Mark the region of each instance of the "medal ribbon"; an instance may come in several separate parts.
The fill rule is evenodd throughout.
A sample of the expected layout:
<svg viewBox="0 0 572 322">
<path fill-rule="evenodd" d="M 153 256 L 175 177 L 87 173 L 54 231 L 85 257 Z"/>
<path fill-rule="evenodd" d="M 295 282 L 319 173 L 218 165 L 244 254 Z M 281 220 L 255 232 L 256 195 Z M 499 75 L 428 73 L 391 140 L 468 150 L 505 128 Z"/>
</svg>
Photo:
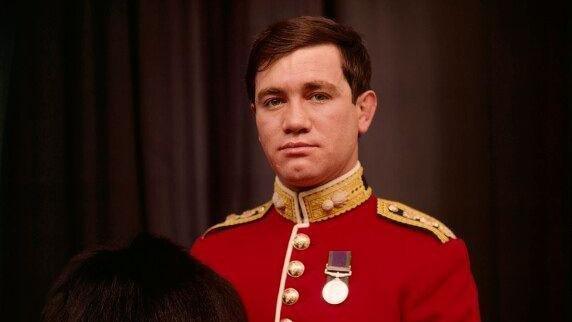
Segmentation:
<svg viewBox="0 0 572 322">
<path fill-rule="evenodd" d="M 351 251 L 329 251 L 328 263 L 326 267 L 326 273 L 328 282 L 335 278 L 340 278 L 344 283 L 348 284 L 349 275 L 351 275 Z M 336 276 L 334 276 L 338 274 L 343 276 Z"/>
</svg>

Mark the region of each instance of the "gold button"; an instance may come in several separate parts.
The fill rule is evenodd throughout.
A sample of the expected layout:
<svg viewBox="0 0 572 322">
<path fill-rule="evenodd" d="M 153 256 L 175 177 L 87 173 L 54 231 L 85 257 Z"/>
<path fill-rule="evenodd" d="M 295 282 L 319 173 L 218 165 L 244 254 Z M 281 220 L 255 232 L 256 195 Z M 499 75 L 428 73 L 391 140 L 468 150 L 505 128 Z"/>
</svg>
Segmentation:
<svg viewBox="0 0 572 322">
<path fill-rule="evenodd" d="M 291 261 L 288 266 L 288 275 L 292 277 L 297 277 L 301 276 L 304 272 L 305 268 L 304 264 L 300 261 L 296 260 L 292 261 Z"/>
<path fill-rule="evenodd" d="M 330 199 L 326 199 L 322 204 L 322 209 L 325 211 L 329 211 L 333 209 L 334 207 L 334 202 Z"/>
<path fill-rule="evenodd" d="M 293 241 L 293 246 L 298 250 L 304 250 L 308 248 L 310 244 L 310 239 L 308 235 L 301 233 L 300 233 L 296 235 Z"/>
<path fill-rule="evenodd" d="M 282 302 L 287 305 L 291 305 L 295 304 L 298 300 L 299 298 L 299 294 L 297 290 L 293 288 L 288 288 L 284 290 L 282 297 Z"/>
<path fill-rule="evenodd" d="M 274 205 L 277 209 L 281 209 L 285 208 L 285 203 L 283 199 L 275 192 L 273 195 L 272 200 Z"/>
<path fill-rule="evenodd" d="M 388 208 L 391 212 L 396 213 L 400 210 L 399 209 L 396 205 L 392 204 L 391 203 L 388 207 Z"/>
<path fill-rule="evenodd" d="M 294 322 L 290 319 L 288 318 L 284 318 L 279 321 L 281 322 Z"/>
<path fill-rule="evenodd" d="M 342 205 L 348 198 L 348 193 L 344 191 L 337 191 L 332 195 L 331 199 L 336 207 L 338 207 Z"/>
</svg>

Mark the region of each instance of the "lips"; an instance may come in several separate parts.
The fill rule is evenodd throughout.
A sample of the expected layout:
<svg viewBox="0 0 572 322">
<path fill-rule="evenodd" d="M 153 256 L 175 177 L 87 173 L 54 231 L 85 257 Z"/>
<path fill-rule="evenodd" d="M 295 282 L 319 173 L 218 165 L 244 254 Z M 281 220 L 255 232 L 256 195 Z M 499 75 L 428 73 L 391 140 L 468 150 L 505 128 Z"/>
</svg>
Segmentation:
<svg viewBox="0 0 572 322">
<path fill-rule="evenodd" d="M 317 147 L 317 145 L 311 144 L 304 142 L 289 142 L 279 147 L 279 150 L 293 150 L 300 149 Z"/>
</svg>

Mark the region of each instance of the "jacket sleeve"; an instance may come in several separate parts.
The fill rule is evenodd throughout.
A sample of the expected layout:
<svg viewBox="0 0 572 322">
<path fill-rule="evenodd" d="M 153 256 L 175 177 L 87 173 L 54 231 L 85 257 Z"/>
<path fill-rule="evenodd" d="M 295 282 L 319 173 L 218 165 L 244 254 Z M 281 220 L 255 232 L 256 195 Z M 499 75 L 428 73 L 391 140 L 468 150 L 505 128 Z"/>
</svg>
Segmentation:
<svg viewBox="0 0 572 322">
<path fill-rule="evenodd" d="M 480 321 L 477 290 L 471 271 L 467 250 L 464 243 L 457 238 L 439 246 L 424 258 L 415 270 L 406 289 L 403 301 L 402 322 L 476 322 Z"/>
</svg>

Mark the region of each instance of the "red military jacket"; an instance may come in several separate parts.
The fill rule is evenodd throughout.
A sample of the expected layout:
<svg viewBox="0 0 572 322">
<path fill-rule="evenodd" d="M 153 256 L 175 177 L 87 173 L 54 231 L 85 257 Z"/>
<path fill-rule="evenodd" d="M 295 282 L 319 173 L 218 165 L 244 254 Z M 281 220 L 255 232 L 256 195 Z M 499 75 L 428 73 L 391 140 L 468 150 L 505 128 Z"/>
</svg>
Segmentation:
<svg viewBox="0 0 572 322">
<path fill-rule="evenodd" d="M 440 222 L 429 216 L 402 204 L 373 197 L 371 188 L 365 186 L 362 179 L 363 170 L 359 164 L 349 173 L 317 189 L 297 193 L 288 189 L 276 180 L 273 201 L 238 215 L 232 214 L 222 223 L 211 228 L 193 244 L 191 253 L 231 282 L 241 296 L 250 322 L 289 321 L 348 321 L 459 322 L 480 320 L 476 287 L 471 272 L 465 244 Z M 351 251 L 351 275 L 344 280 L 349 292 L 344 301 L 338 304 L 330 304 L 324 298 L 322 291 L 329 278 L 325 271 L 330 251 Z"/>
</svg>

